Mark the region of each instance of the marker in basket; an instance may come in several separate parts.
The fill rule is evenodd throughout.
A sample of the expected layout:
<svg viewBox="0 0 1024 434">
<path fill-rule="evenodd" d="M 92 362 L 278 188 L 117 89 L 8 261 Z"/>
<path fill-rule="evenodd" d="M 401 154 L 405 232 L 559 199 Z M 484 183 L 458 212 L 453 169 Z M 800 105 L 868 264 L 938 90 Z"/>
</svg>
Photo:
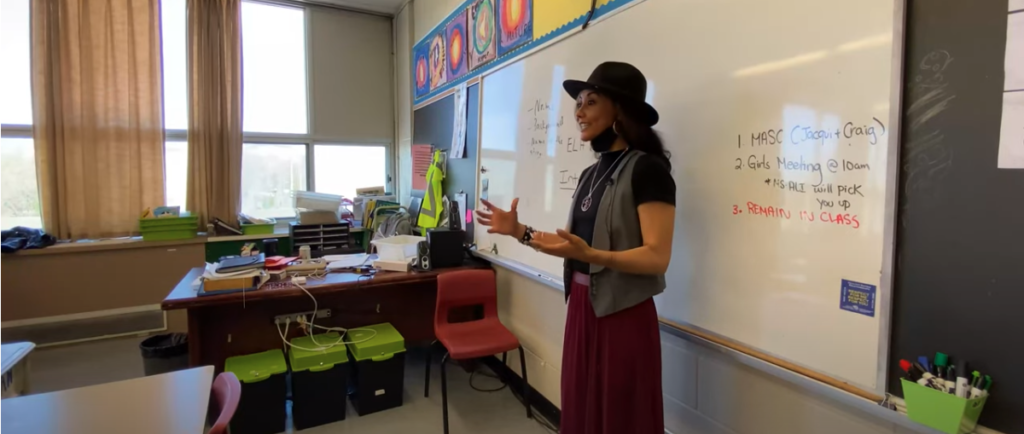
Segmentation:
<svg viewBox="0 0 1024 434">
<path fill-rule="evenodd" d="M 956 382 L 956 393 L 955 393 L 957 397 L 966 398 L 968 394 L 969 386 L 969 381 L 967 377 L 967 371 L 966 364 L 961 361 L 956 370 L 957 375 Z"/>
<path fill-rule="evenodd" d="M 930 375 L 922 370 L 919 364 L 910 362 L 906 360 L 900 360 L 900 367 L 906 372 L 909 379 L 925 387 L 933 387 L 932 382 L 925 378 L 924 375 Z"/>
<path fill-rule="evenodd" d="M 947 372 L 948 363 L 949 359 L 945 353 L 940 352 L 936 352 L 933 360 L 937 376 L 945 376 Z"/>
<path fill-rule="evenodd" d="M 974 380 L 972 382 L 971 389 L 969 395 L 969 399 L 976 399 L 982 397 L 982 381 L 983 377 L 979 371 L 973 371 Z"/>
<path fill-rule="evenodd" d="M 918 363 L 914 363 L 914 367 L 915 367 L 922 372 L 921 376 L 921 380 L 925 381 L 924 386 L 933 388 L 944 392 L 944 388 L 939 383 L 941 380 L 936 377 L 929 372 L 922 366 Z M 921 381 L 918 382 L 921 384 Z"/>
<path fill-rule="evenodd" d="M 956 368 L 952 365 L 950 365 L 945 368 L 943 377 L 943 381 L 944 391 L 949 394 L 954 394 L 955 392 L 956 381 L 954 372 Z"/>
<path fill-rule="evenodd" d="M 934 365 L 930 364 L 927 356 L 919 356 L 917 361 L 925 371 L 937 376 L 936 372 L 934 370 Z"/>
<path fill-rule="evenodd" d="M 987 397 L 989 393 L 989 390 L 992 384 L 992 378 L 988 375 L 986 375 L 985 378 L 982 394 L 983 397 Z"/>
</svg>

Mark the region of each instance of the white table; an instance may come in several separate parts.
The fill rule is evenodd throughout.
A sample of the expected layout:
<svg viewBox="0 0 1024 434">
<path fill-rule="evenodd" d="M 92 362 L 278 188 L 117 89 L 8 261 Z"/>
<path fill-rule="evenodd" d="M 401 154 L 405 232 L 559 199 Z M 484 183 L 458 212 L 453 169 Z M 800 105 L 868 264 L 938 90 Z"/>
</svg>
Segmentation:
<svg viewBox="0 0 1024 434">
<path fill-rule="evenodd" d="M 214 370 L 212 365 L 164 374 L 50 393 L 24 396 L 0 401 L 0 427 L 5 434 L 55 434 L 59 433 L 104 434 L 132 433 L 169 434 L 202 434 L 204 429 Z"/>
<path fill-rule="evenodd" d="M 29 342 L 18 342 L 0 345 L 0 375 L 2 375 L 2 392 L 0 392 L 0 397 L 7 398 L 20 395 L 27 387 L 28 381 L 26 363 L 22 362 L 25 358 L 34 348 L 36 344 Z"/>
</svg>

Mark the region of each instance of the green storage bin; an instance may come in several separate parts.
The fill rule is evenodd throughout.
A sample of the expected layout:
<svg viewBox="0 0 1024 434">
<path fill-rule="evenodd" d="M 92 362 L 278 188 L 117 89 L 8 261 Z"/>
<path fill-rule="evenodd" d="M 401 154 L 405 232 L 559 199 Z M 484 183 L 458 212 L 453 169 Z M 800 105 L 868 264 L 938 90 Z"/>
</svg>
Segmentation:
<svg viewBox="0 0 1024 434">
<path fill-rule="evenodd" d="M 258 353 L 227 358 L 224 367 L 225 371 L 234 373 L 242 383 L 242 392 L 239 405 L 229 425 L 231 434 L 275 434 L 285 431 L 287 414 L 286 401 L 287 388 L 286 383 L 287 365 L 282 350 L 278 349 Z"/>
<path fill-rule="evenodd" d="M 266 224 L 240 224 L 243 234 L 247 235 L 270 234 L 274 234 L 274 223 L 270 223 Z"/>
<path fill-rule="evenodd" d="M 319 346 L 313 341 L 314 337 L 318 343 L 324 346 L 340 342 L 341 337 L 337 331 L 313 336 L 305 336 L 292 339 L 289 354 L 289 360 L 293 372 L 309 371 L 314 372 L 324 371 L 330 369 L 336 365 L 348 362 L 348 356 L 345 345 L 335 345 L 323 350 L 316 350 Z"/>
<path fill-rule="evenodd" d="M 166 230 L 142 232 L 142 237 L 144 241 L 160 241 L 175 240 L 196 238 L 197 234 L 197 230 L 193 227 L 189 229 Z"/>
<path fill-rule="evenodd" d="M 404 337 L 389 323 L 383 323 L 349 330 L 345 337 L 346 342 L 356 361 L 363 361 L 367 360 L 382 361 L 390 359 L 396 354 L 405 352 Z"/>
<path fill-rule="evenodd" d="M 292 339 L 289 354 L 291 369 L 292 411 L 293 424 L 297 431 L 344 420 L 346 416 L 346 399 L 348 391 L 348 381 L 350 374 L 347 351 L 345 344 L 329 345 L 341 342 L 341 334 L 334 332 L 316 335 L 316 343 L 308 336 Z"/>
<path fill-rule="evenodd" d="M 948 434 L 965 434 L 973 432 L 986 402 L 987 397 L 972 399 L 962 398 L 949 394 L 902 379 L 902 388 L 909 418 L 914 421 Z"/>
<path fill-rule="evenodd" d="M 277 349 L 248 355 L 231 357 L 226 359 L 224 370 L 235 374 L 242 383 L 254 383 L 266 380 L 273 375 L 282 374 L 287 371 L 287 365 L 281 350 Z"/>
<path fill-rule="evenodd" d="M 362 416 L 376 412 L 398 407 L 403 404 L 404 387 L 405 349 L 404 337 L 388 322 L 349 330 L 345 337 L 355 362 L 351 364 L 352 372 L 349 398 L 357 413 Z"/>
<path fill-rule="evenodd" d="M 144 232 L 150 229 L 157 229 L 159 230 L 178 225 L 183 226 L 188 226 L 193 229 L 198 228 L 198 216 L 194 216 L 187 212 L 182 212 L 179 217 L 144 218 L 139 220 L 140 222 L 140 230 Z"/>
</svg>

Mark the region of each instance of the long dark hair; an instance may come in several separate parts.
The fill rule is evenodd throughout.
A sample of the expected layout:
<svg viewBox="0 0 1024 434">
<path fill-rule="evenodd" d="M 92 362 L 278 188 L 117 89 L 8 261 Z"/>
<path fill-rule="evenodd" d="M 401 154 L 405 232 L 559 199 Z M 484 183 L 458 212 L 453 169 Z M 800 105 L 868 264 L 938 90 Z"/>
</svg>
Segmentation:
<svg viewBox="0 0 1024 434">
<path fill-rule="evenodd" d="M 627 143 L 631 148 L 639 150 L 656 157 L 659 157 L 669 170 L 671 170 L 670 153 L 665 150 L 663 143 L 658 133 L 650 126 L 636 120 L 628 105 L 619 104 L 618 116 L 615 124 L 615 130 Z"/>
</svg>

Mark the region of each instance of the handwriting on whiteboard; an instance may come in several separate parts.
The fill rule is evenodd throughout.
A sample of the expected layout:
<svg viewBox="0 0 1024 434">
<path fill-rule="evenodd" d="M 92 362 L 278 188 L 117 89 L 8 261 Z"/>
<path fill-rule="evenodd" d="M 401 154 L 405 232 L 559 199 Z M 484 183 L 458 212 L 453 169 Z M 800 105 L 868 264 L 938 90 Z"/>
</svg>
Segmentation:
<svg viewBox="0 0 1024 434">
<path fill-rule="evenodd" d="M 807 197 L 800 207 L 805 209 L 792 209 L 760 204 L 753 201 L 743 201 L 732 206 L 732 215 L 754 216 L 814 223 L 825 223 L 857 229 L 862 226 L 857 211 L 868 189 L 864 184 L 866 173 L 872 171 L 872 163 L 858 159 L 863 157 L 842 157 L 834 155 L 846 148 L 875 146 L 884 140 L 887 129 L 885 124 L 875 116 L 864 122 L 847 121 L 836 127 L 824 128 L 804 125 L 767 129 L 737 135 L 736 148 L 740 152 L 731 160 L 732 171 L 763 173 L 767 177 L 747 177 L 752 182 L 761 182 L 765 188 L 778 192 Z"/>
<path fill-rule="evenodd" d="M 849 227 L 853 229 L 858 229 L 862 226 L 856 214 L 827 211 L 803 210 L 792 210 L 781 207 L 767 206 L 749 201 L 742 205 L 732 205 L 732 216 L 749 216 L 772 219 L 791 220 L 795 219 L 802 222 Z"/>
</svg>

